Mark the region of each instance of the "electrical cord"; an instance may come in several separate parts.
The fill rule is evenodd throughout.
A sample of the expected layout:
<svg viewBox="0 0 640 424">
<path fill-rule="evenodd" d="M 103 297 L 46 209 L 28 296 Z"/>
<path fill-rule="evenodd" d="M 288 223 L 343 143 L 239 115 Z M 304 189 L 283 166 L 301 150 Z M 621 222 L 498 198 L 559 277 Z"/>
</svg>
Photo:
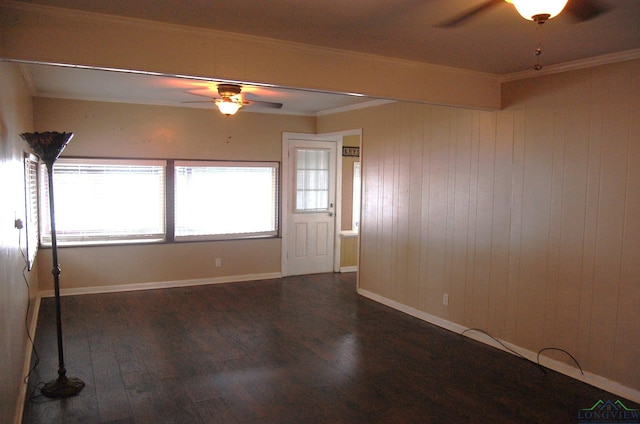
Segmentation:
<svg viewBox="0 0 640 424">
<path fill-rule="evenodd" d="M 549 350 L 553 350 L 562 352 L 569 356 L 574 362 L 578 368 L 581 374 L 584 375 L 583 369 L 582 368 L 577 360 L 572 354 L 565 350 L 560 348 L 552 347 L 546 347 L 544 348 L 539 350 L 537 354 L 537 361 L 539 365 L 540 363 L 540 354 L 545 351 Z"/>
<path fill-rule="evenodd" d="M 472 331 L 479 332 L 486 335 L 499 344 L 504 348 L 518 357 L 534 364 L 542 371 L 545 376 L 547 375 L 545 368 L 540 362 L 540 356 L 543 352 L 552 350 L 557 351 L 564 353 L 571 358 L 578 368 L 581 374 L 584 375 L 583 370 L 576 358 L 570 353 L 564 349 L 555 347 L 547 347 L 540 349 L 537 353 L 537 358 L 535 362 L 516 351 L 508 346 L 500 340 L 492 335 L 486 331 L 479 328 L 469 328 L 460 333 L 463 338 L 467 332 Z"/>
<path fill-rule="evenodd" d="M 30 400 L 36 399 L 40 395 L 36 395 L 36 391 L 45 383 L 43 382 L 34 385 L 30 384 L 29 381 L 31 375 L 37 368 L 40 362 L 39 354 L 35 346 L 35 344 L 29 328 L 29 315 L 31 308 L 30 290 L 31 290 L 29 282 L 26 274 L 29 266 L 29 262 L 23 249 L 22 248 L 22 239 L 21 235 L 22 231 L 19 231 L 18 240 L 19 250 L 25 263 L 22 272 L 22 277 L 27 290 L 27 306 L 24 323 L 27 336 L 32 348 L 32 351 L 35 357 L 33 363 L 23 381 L 32 390 L 28 398 Z"/>
</svg>

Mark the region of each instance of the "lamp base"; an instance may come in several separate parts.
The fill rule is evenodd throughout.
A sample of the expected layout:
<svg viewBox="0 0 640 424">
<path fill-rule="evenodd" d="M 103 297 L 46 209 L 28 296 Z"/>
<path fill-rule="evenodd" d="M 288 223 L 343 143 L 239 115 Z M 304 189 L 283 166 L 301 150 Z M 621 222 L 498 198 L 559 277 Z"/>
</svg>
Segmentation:
<svg viewBox="0 0 640 424">
<path fill-rule="evenodd" d="M 44 385 L 41 390 L 41 394 L 47 397 L 54 398 L 65 398 L 75 396 L 85 387 L 85 383 L 80 378 L 61 376 L 58 379 L 50 381 Z"/>
</svg>

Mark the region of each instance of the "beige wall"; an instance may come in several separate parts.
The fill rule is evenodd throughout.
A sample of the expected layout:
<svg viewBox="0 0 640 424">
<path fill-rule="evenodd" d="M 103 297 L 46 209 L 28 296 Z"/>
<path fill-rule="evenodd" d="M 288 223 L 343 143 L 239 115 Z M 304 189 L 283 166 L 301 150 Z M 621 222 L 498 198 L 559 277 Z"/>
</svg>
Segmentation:
<svg viewBox="0 0 640 424">
<path fill-rule="evenodd" d="M 315 133 L 315 117 L 271 115 L 242 112 L 232 118 L 225 117 L 213 110 L 37 98 L 34 102 L 35 128 L 40 131 L 51 130 L 74 132 L 74 138 L 63 152 L 63 156 L 77 156 L 236 160 L 258 160 L 281 161 L 282 131 Z M 115 285 L 217 278 L 222 277 L 279 273 L 281 242 L 279 238 L 268 239 L 127 246 L 105 246 L 86 248 L 60 248 L 63 288 L 86 288 Z M 51 289 L 50 267 L 41 261 L 39 272 L 44 290 Z M 222 267 L 214 267 L 214 258 L 221 258 Z"/>
<path fill-rule="evenodd" d="M 22 383 L 24 376 L 24 355 L 28 347 L 28 342 L 25 326 L 28 297 L 32 302 L 29 316 L 26 320 L 30 326 L 33 315 L 33 302 L 38 291 L 38 280 L 35 272 L 25 272 L 26 283 L 23 279 L 23 271 L 25 264 L 19 248 L 25 249 L 25 230 L 20 231 L 14 228 L 14 220 L 18 218 L 25 222 L 25 208 L 23 154 L 29 147 L 19 138 L 19 133 L 33 131 L 31 98 L 23 78 L 17 65 L 0 62 L 0 182 L 0 251 L 0 359 L 0 423 L 12 423 L 21 410 L 20 398 L 24 393 L 25 387 Z M 32 289 L 29 293 L 26 281 Z"/>
<path fill-rule="evenodd" d="M 83 13 L 28 4 L 0 3 L 0 52 L 5 58 L 157 72 L 276 84 L 297 88 L 325 90 L 339 92 L 358 92 L 376 97 L 412 100 L 497 110 L 500 100 L 499 80 L 496 76 L 421 63 L 398 60 L 351 52 L 314 47 L 293 43 L 151 22 Z"/>
<path fill-rule="evenodd" d="M 465 327 L 478 327 L 530 351 L 552 346 L 566 349 L 576 357 L 585 370 L 627 387 L 637 400 L 640 389 L 640 307 L 640 72 L 640 60 L 504 84 L 504 111 L 490 112 L 402 103 L 318 118 L 319 133 L 362 127 L 364 194 L 359 287 L 376 295 Z M 443 293 L 449 294 L 449 306 L 443 306 Z M 564 362 L 562 355 L 549 354 Z"/>
</svg>

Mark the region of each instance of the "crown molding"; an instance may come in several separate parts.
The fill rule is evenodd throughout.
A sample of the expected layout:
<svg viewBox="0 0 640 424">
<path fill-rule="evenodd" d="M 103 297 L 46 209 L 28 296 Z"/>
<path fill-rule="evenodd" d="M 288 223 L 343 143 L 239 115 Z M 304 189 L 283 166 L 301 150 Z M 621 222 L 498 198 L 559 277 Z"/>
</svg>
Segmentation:
<svg viewBox="0 0 640 424">
<path fill-rule="evenodd" d="M 500 79 L 501 83 L 509 82 L 559 73 L 610 64 L 639 59 L 640 57 L 640 49 L 635 49 L 626 51 L 619 52 L 588 58 L 543 67 L 541 70 L 531 70 L 503 75 Z"/>
<path fill-rule="evenodd" d="M 31 73 L 27 65 L 23 63 L 18 63 L 18 66 L 21 72 L 26 85 L 30 93 L 33 97 L 37 96 L 37 90 Z"/>
</svg>

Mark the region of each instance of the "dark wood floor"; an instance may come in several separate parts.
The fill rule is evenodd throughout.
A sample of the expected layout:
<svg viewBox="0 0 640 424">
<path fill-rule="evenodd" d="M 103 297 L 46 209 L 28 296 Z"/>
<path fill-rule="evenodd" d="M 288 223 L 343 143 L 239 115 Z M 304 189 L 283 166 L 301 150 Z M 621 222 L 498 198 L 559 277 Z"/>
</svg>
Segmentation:
<svg viewBox="0 0 640 424">
<path fill-rule="evenodd" d="M 434 423 L 578 423 L 578 409 L 590 407 L 599 399 L 616 401 L 618 397 L 548 370 L 546 375 L 534 364 L 405 315 L 356 295 L 355 274 L 326 274 L 264 281 L 110 294 L 63 297 L 65 348 L 68 375 L 83 378 L 87 387 L 76 397 L 56 401 L 38 395 L 26 402 L 23 423 Z M 53 299 L 42 299 L 36 342 L 41 362 L 30 378 L 31 385 L 54 378 L 57 368 Z M 628 407 L 639 407 L 631 402 L 624 401 Z"/>
</svg>

